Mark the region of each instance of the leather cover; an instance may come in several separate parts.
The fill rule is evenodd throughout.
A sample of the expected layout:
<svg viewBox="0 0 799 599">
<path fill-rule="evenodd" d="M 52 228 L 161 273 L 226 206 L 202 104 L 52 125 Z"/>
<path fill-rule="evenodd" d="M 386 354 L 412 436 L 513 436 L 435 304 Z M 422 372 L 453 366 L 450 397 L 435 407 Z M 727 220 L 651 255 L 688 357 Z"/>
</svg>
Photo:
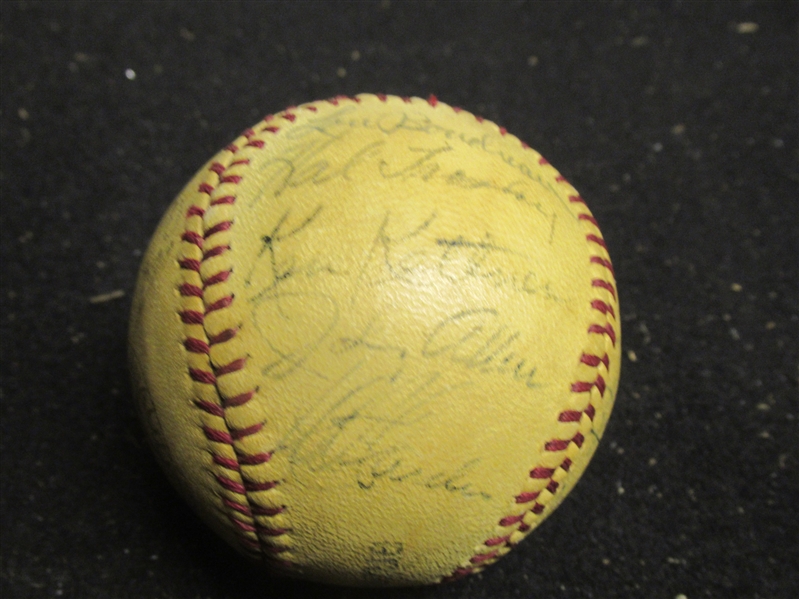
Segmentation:
<svg viewBox="0 0 799 599">
<path fill-rule="evenodd" d="M 497 560 L 549 515 L 574 486 L 594 452 L 610 413 L 618 384 L 621 340 L 613 271 L 598 226 L 580 196 L 541 156 L 498 126 L 435 100 L 362 95 L 302 105 L 264 120 L 207 163 L 180 194 L 157 229 L 141 268 L 130 329 L 131 362 L 142 417 L 157 455 L 174 484 L 212 527 L 247 555 L 290 575 L 344 584 L 389 585 L 432 583 L 477 571 Z"/>
</svg>

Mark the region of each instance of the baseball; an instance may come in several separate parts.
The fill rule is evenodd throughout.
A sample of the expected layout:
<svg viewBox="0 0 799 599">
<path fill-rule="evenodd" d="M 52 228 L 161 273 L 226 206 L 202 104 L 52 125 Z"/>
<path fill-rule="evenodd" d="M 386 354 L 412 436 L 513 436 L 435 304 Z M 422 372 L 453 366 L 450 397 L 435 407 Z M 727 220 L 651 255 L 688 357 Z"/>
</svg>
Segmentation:
<svg viewBox="0 0 799 599">
<path fill-rule="evenodd" d="M 542 156 L 498 125 L 436 100 L 365 94 L 303 104 L 266 118 L 209 160 L 178 196 L 158 226 L 142 264 L 133 303 L 130 333 L 131 368 L 140 412 L 148 437 L 169 479 L 207 523 L 242 554 L 286 575 L 339 584 L 373 586 L 432 584 L 481 571 L 507 553 L 547 517 L 573 488 L 597 447 L 611 411 L 619 380 L 621 336 L 614 273 L 601 231 L 580 195 Z"/>
</svg>

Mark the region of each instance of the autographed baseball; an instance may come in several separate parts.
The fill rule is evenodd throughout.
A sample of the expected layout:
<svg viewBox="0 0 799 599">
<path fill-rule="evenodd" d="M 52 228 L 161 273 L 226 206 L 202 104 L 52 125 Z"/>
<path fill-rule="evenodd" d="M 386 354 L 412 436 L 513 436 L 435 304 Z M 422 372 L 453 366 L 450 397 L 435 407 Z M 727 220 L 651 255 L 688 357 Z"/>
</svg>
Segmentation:
<svg viewBox="0 0 799 599">
<path fill-rule="evenodd" d="M 341 584 L 381 586 L 436 583 L 480 571 L 507 553 L 556 508 L 582 475 L 605 429 L 618 385 L 620 362 L 619 312 L 612 266 L 598 224 L 575 189 L 536 152 L 495 124 L 435 100 L 366 94 L 300 105 L 262 120 L 210 160 L 178 196 L 158 227 L 142 265 L 134 299 L 130 335 L 131 365 L 143 423 L 168 477 L 209 525 L 245 555 L 287 575 Z"/>
</svg>

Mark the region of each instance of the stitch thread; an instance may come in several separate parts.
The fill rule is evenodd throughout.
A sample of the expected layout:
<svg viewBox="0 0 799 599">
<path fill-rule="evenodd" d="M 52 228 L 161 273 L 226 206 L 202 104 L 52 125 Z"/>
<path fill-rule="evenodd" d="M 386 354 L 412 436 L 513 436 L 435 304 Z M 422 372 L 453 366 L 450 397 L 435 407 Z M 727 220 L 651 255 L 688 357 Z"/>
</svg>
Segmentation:
<svg viewBox="0 0 799 599">
<path fill-rule="evenodd" d="M 559 479 L 568 472 L 572 464 L 571 457 L 565 457 L 557 467 L 536 466 L 529 472 L 530 479 L 548 482 L 541 491 L 523 492 L 515 497 L 515 503 L 529 506 L 524 513 L 504 517 L 497 523 L 501 528 L 516 527 L 516 533 L 526 533 L 545 510 L 548 503 L 560 487 Z M 458 567 L 449 576 L 443 577 L 443 581 L 454 580 L 479 571 L 506 553 L 524 537 L 515 538 L 512 533 L 486 539 L 482 545 L 489 550 L 479 552 L 471 557 L 468 564 Z M 591 391 L 596 388 L 601 399 L 605 394 L 606 386 L 604 378 L 597 372 L 595 381 L 574 381 L 569 388 L 572 393 L 588 393 L 588 402 L 584 410 L 562 410 L 557 418 L 559 423 L 581 423 L 584 417 L 592 423 L 597 412 L 591 398 Z M 602 322 L 591 323 L 586 333 L 603 335 L 614 347 L 616 343 L 616 332 L 608 318 L 617 318 L 613 306 L 601 298 L 591 299 L 590 308 L 604 317 Z M 607 271 L 611 279 L 594 278 L 591 282 L 593 288 L 605 290 L 615 302 L 616 294 L 612 279 L 615 275 L 610 259 L 602 255 L 591 255 L 588 262 Z M 550 453 L 567 452 L 572 445 L 578 450 L 583 447 L 585 435 L 579 431 L 569 439 L 552 439 L 544 443 L 544 451 Z M 582 212 L 577 215 L 578 220 L 596 228 L 598 233 L 591 232 L 586 234 L 585 238 L 590 247 L 597 246 L 607 251 L 607 246 L 598 232 L 598 222 L 589 212 Z M 610 368 L 609 354 L 598 355 L 583 353 L 580 358 L 581 363 L 594 368 L 604 367 L 607 372 Z M 569 202 L 587 210 L 586 202 L 581 196 L 573 194 L 568 196 Z M 566 178 L 559 174 L 555 178 L 556 183 L 569 184 Z M 550 164 L 542 155 L 537 161 L 542 167 Z M 520 142 L 523 149 L 531 149 L 526 143 Z M 500 126 L 499 133 L 504 136 L 507 132 Z M 478 122 L 483 122 L 482 117 L 474 116 Z"/>
<path fill-rule="evenodd" d="M 243 426 L 232 426 L 226 419 L 226 410 L 242 406 L 253 399 L 259 389 L 253 389 L 231 396 L 225 396 L 218 387 L 220 378 L 242 370 L 246 367 L 247 357 L 243 356 L 221 364 L 214 364 L 211 359 L 212 347 L 229 342 L 236 337 L 239 328 L 227 328 L 213 334 L 203 330 L 204 338 L 199 337 L 195 329 L 188 329 L 183 344 L 188 354 L 203 357 L 205 366 L 189 362 L 186 367 L 189 378 L 200 386 L 213 388 L 211 394 L 199 388 L 194 404 L 203 416 L 202 431 L 209 443 L 211 462 L 218 470 L 210 472 L 218 487 L 221 504 L 242 547 L 259 555 L 268 557 L 271 562 L 291 568 L 291 560 L 277 558 L 289 549 L 279 541 L 290 529 L 284 526 L 274 526 L 258 520 L 258 518 L 273 518 L 285 512 L 285 506 L 264 505 L 253 493 L 263 494 L 279 485 L 278 480 L 257 480 L 249 477 L 245 469 L 269 463 L 272 452 L 248 450 L 240 443 L 264 430 L 264 423 L 258 422 Z M 205 261 L 224 256 L 232 247 L 224 242 L 209 246 L 210 239 L 230 231 L 235 224 L 231 218 L 206 225 L 210 208 L 235 204 L 236 196 L 228 191 L 243 181 L 244 175 L 230 170 L 248 165 L 250 159 L 237 154 L 244 148 L 259 150 L 266 144 L 252 129 L 247 129 L 239 139 L 226 147 L 229 156 L 208 166 L 209 178 L 197 186 L 198 199 L 185 213 L 186 228 L 180 236 L 186 247 L 177 262 L 179 268 L 187 274 L 186 280 L 178 286 L 178 293 L 187 301 L 178 313 L 183 324 L 204 326 L 206 314 L 230 308 L 236 299 L 232 293 L 208 302 L 205 293 L 208 288 L 228 282 L 233 273 L 232 268 L 221 268 L 216 272 L 203 277 L 201 270 Z M 277 133 L 279 127 L 267 125 L 260 132 Z M 290 122 L 294 120 L 293 114 L 287 111 L 280 116 Z M 204 304 L 200 311 L 190 302 L 199 299 Z"/>
</svg>

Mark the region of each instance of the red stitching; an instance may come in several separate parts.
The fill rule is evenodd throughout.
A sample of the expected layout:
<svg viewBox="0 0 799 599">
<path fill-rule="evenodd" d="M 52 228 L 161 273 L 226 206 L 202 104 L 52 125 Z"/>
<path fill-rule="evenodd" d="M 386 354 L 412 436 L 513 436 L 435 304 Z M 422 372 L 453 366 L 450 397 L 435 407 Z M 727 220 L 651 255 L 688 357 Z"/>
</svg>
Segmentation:
<svg viewBox="0 0 799 599">
<path fill-rule="evenodd" d="M 188 310 L 179 312 L 182 322 L 186 324 L 202 325 L 204 322 L 204 314 L 200 312 L 191 310 Z"/>
<path fill-rule="evenodd" d="M 188 297 L 189 296 L 199 297 L 202 298 L 203 296 L 203 291 L 200 287 L 187 283 L 183 283 L 185 284 L 180 285 L 179 290 L 180 295 Z"/>
<path fill-rule="evenodd" d="M 235 204 L 235 196 L 229 195 L 228 196 L 224 196 L 211 201 L 209 205 L 214 206 L 224 204 Z"/>
<path fill-rule="evenodd" d="M 232 271 L 230 269 L 225 271 L 221 271 L 210 277 L 204 281 L 204 287 L 206 288 L 219 283 L 226 281 L 229 277 Z"/>
<path fill-rule="evenodd" d="M 228 341 L 234 338 L 237 333 L 237 329 L 226 329 L 215 335 L 210 336 L 208 341 L 209 345 L 214 345 Z"/>
<path fill-rule="evenodd" d="M 223 417 L 224 413 L 222 407 L 216 404 L 204 401 L 198 400 L 194 402 L 196 406 L 206 412 L 215 416 Z"/>
<path fill-rule="evenodd" d="M 200 235 L 195 232 L 189 231 L 185 231 L 181 236 L 182 240 L 197 246 L 202 249 L 203 239 Z"/>
<path fill-rule="evenodd" d="M 252 511 L 253 515 L 273 516 L 277 515 L 285 511 L 285 506 L 271 508 L 267 507 L 257 506 L 253 506 Z"/>
<path fill-rule="evenodd" d="M 558 469 L 568 471 L 572 464 L 571 458 L 565 458 L 557 468 L 537 466 L 530 471 L 530 477 L 539 480 L 548 480 L 545 490 L 554 495 L 561 485 L 552 478 Z M 483 563 L 497 557 L 497 550 L 473 556 L 469 561 L 473 566 L 458 568 L 443 580 L 454 580 L 472 572 Z M 576 381 L 571 384 L 570 389 L 572 393 L 588 393 L 595 387 L 603 397 L 607 388 L 604 379 L 598 372 L 594 381 Z M 582 433 L 576 432 L 571 439 L 552 439 L 545 443 L 544 450 L 550 452 L 566 451 L 572 442 L 581 449 L 585 439 Z M 592 422 L 597 411 L 590 401 L 584 411 L 564 410 L 558 416 L 558 423 L 579 423 L 585 414 Z M 534 503 L 527 513 L 540 514 L 544 512 L 546 506 L 537 501 L 541 492 L 523 492 L 514 498 L 518 504 Z M 607 321 L 603 324 L 593 323 L 589 325 L 588 334 L 601 334 L 607 337 L 615 347 L 616 334 L 612 324 Z M 601 356 L 583 353 L 580 362 L 597 369 L 601 363 L 607 371 L 611 368 L 608 353 Z M 523 521 L 524 514 L 504 517 L 499 522 L 500 527 L 517 526 L 516 530 L 521 533 L 527 532 L 531 527 Z M 606 316 L 610 315 L 615 321 L 616 316 L 613 306 L 597 297 L 591 301 L 591 308 Z M 589 256 L 589 263 L 605 267 L 611 275 L 615 276 L 611 261 L 603 256 Z M 616 292 L 612 282 L 602 279 L 593 279 L 592 287 L 606 289 L 616 300 Z M 489 538 L 483 543 L 486 547 L 511 545 L 510 536 Z M 586 241 L 607 250 L 604 240 L 598 235 L 589 232 L 586 236 Z M 579 213 L 578 220 L 586 222 L 598 228 L 597 220 L 588 213 Z M 584 199 L 578 195 L 569 195 L 570 203 L 586 205 Z M 568 184 L 567 179 L 558 173 L 555 178 L 556 182 Z M 550 163 L 541 155 L 538 161 L 542 166 Z M 527 143 L 521 142 L 522 148 L 529 149 Z M 500 134 L 505 134 L 504 128 L 500 128 Z M 477 121 L 483 122 L 478 116 Z"/>
<path fill-rule="evenodd" d="M 214 385 L 216 384 L 216 378 L 211 372 L 205 371 L 199 369 L 189 368 L 189 374 L 192 379 L 197 382 L 205 384 Z"/>
<path fill-rule="evenodd" d="M 251 390 L 233 397 L 225 398 L 224 397 L 223 404 L 225 408 L 234 407 L 240 406 L 245 404 L 252 399 L 255 394 L 255 390 Z"/>
<path fill-rule="evenodd" d="M 583 363 L 593 367 L 597 367 L 601 363 L 605 365 L 606 369 L 609 368 L 609 357 L 607 353 L 601 357 L 596 355 L 588 354 L 583 353 L 580 360 Z"/>
<path fill-rule="evenodd" d="M 271 489 L 278 485 L 278 481 L 255 482 L 253 481 L 245 481 L 245 489 L 253 492 L 260 491 L 266 491 Z"/>
<path fill-rule="evenodd" d="M 540 492 L 525 492 L 515 497 L 515 501 L 520 504 L 524 503 L 528 503 L 535 500 L 540 494 Z"/>
<path fill-rule="evenodd" d="M 236 459 L 228 458 L 215 454 L 213 456 L 213 462 L 227 469 L 238 472 L 240 471 L 239 463 Z"/>
<path fill-rule="evenodd" d="M 598 390 L 599 391 L 601 396 L 605 396 L 604 395 L 606 388 L 606 387 L 604 379 L 601 375 L 597 375 L 596 381 L 595 382 L 595 386 Z"/>
<path fill-rule="evenodd" d="M 222 366 L 215 369 L 216 376 L 220 376 L 241 370 L 243 369 L 246 363 L 246 358 L 240 358 Z"/>
<path fill-rule="evenodd" d="M 546 479 L 551 477 L 555 470 L 556 469 L 550 468 L 541 467 L 537 467 L 530 471 L 530 478 L 537 479 Z"/>
<path fill-rule="evenodd" d="M 606 259 L 599 256 L 591 256 L 590 261 L 595 264 L 598 264 L 608 269 L 611 273 L 615 275 L 612 264 Z"/>
<path fill-rule="evenodd" d="M 234 501 L 228 498 L 223 498 L 222 500 L 225 505 L 231 509 L 240 513 L 251 517 L 253 515 L 253 511 L 249 507 L 242 504 Z"/>
<path fill-rule="evenodd" d="M 493 551 L 486 554 L 480 554 L 473 556 L 470 560 L 473 564 L 478 564 L 498 556 L 498 551 Z"/>
<path fill-rule="evenodd" d="M 228 445 L 233 445 L 233 440 L 230 434 L 225 431 L 219 430 L 204 426 L 203 431 L 206 437 L 211 441 Z"/>
<path fill-rule="evenodd" d="M 203 261 L 222 254 L 229 250 L 231 246 L 225 245 L 219 245 L 221 246 L 216 246 L 207 251 L 203 255 Z"/>
<path fill-rule="evenodd" d="M 266 463 L 271 459 L 272 455 L 271 453 L 259 453 L 257 454 L 243 454 L 238 457 L 240 463 L 246 465 L 257 465 L 261 464 Z"/>
<path fill-rule="evenodd" d="M 207 306 L 205 310 L 206 314 L 214 311 L 229 307 L 233 301 L 233 296 L 226 296 Z"/>
<path fill-rule="evenodd" d="M 221 475 L 216 474 L 215 477 L 221 486 L 228 490 L 232 491 L 241 495 L 246 495 L 246 489 L 244 485 L 226 477 Z"/>
<path fill-rule="evenodd" d="M 616 336 L 615 331 L 611 324 L 608 324 L 604 326 L 597 324 L 593 324 L 589 326 L 588 332 L 594 334 L 600 334 L 607 335 L 610 339 L 614 347 L 616 343 Z"/>
<path fill-rule="evenodd" d="M 515 516 L 508 516 L 500 520 L 499 524 L 504 527 L 513 525 L 518 523 L 523 520 L 523 515 L 517 515 Z"/>
<path fill-rule="evenodd" d="M 615 289 L 611 283 L 607 281 L 599 279 L 592 280 L 592 286 L 597 287 L 603 288 L 610 292 L 614 299 L 616 299 L 616 294 Z"/>
<path fill-rule="evenodd" d="M 261 423 L 260 423 L 244 428 L 234 428 L 230 427 L 230 433 L 231 437 L 235 440 L 239 440 L 257 433 L 265 426 Z"/>
<path fill-rule="evenodd" d="M 205 239 L 207 239 L 213 235 L 220 232 L 229 230 L 232 225 L 232 221 L 221 221 L 204 232 L 203 237 Z"/>
<path fill-rule="evenodd" d="M 615 312 L 612 306 L 608 304 L 601 300 L 596 299 L 591 302 L 591 307 L 605 314 L 610 314 L 615 320 Z"/>
<path fill-rule="evenodd" d="M 588 241 L 596 244 L 599 245 L 605 249 L 607 249 L 607 247 L 603 239 L 598 236 L 593 234 L 590 234 L 585 237 Z"/>
<path fill-rule="evenodd" d="M 590 392 L 590 391 L 594 384 L 593 382 L 580 382 L 578 381 L 571 384 L 571 392 L 576 393 Z M 561 412 L 562 415 L 567 412 Z M 571 414 L 572 412 L 568 412 Z"/>
<path fill-rule="evenodd" d="M 200 271 L 201 261 L 194 259 L 184 258 L 179 261 L 180 268 L 186 270 L 190 270 L 198 272 Z"/>
<path fill-rule="evenodd" d="M 262 431 L 264 423 L 236 428 L 225 421 L 225 409 L 245 405 L 255 396 L 256 388 L 228 398 L 217 388 L 220 404 L 198 399 L 194 403 L 199 410 L 221 419 L 222 425 L 202 426 L 203 434 L 211 444 L 212 463 L 225 471 L 239 473 L 242 483 L 222 474 L 213 474 L 220 487 L 244 496 L 253 491 L 266 491 L 275 487 L 279 481 L 253 481 L 242 475 L 242 466 L 255 466 L 269 462 L 272 456 L 270 452 L 240 452 L 235 443 Z M 223 496 L 222 501 L 232 525 L 240 532 L 239 540 L 244 548 L 265 555 L 277 555 L 287 550 L 261 538 L 275 538 L 287 533 L 289 529 L 266 526 L 242 520 L 238 516 L 274 516 L 284 511 L 285 507 L 263 507 L 255 504 L 247 505 Z M 224 254 L 231 248 L 227 244 L 218 244 L 203 252 L 202 258 L 184 257 L 178 260 L 179 268 L 201 274 L 202 286 L 185 282 L 178 287 L 181 296 L 205 299 L 205 289 L 228 281 L 232 273 L 232 269 L 221 269 L 204 278 L 202 274 L 203 262 Z M 233 194 L 211 197 L 222 184 L 238 185 L 243 179 L 242 175 L 230 173 L 229 169 L 234 166 L 249 164 L 249 158 L 232 159 L 227 166 L 218 161 L 213 162 L 207 170 L 217 175 L 217 184 L 201 183 L 197 189 L 198 193 L 208 195 L 208 206 L 233 205 L 237 198 Z M 220 365 L 212 365 L 211 369 L 187 367 L 189 377 L 198 384 L 218 386 L 219 377 L 240 371 L 246 366 L 247 358 L 242 357 Z M 188 353 L 210 355 L 212 346 L 231 341 L 237 334 L 238 328 L 228 328 L 213 334 L 205 332 L 207 340 L 187 334 L 183 345 Z M 185 310 L 178 312 L 182 322 L 188 325 L 203 325 L 206 314 L 230 307 L 235 299 L 232 293 L 207 303 L 203 311 Z M 233 220 L 225 220 L 217 223 L 200 233 L 188 229 L 181 234 L 181 239 L 203 250 L 207 239 L 232 228 Z M 262 149 L 265 144 L 251 128 L 242 133 L 246 140 L 244 147 Z M 193 205 L 187 209 L 186 220 L 196 216 L 204 218 L 208 211 L 201 206 Z M 214 447 L 215 442 L 233 447 L 235 457 L 221 454 Z M 232 143 L 226 149 L 232 153 L 239 152 L 240 144 Z M 291 122 L 296 118 L 286 110 L 281 116 Z M 262 131 L 276 133 L 279 127 L 267 126 Z M 271 558 L 285 565 L 291 565 L 288 561 Z M 258 535 L 258 540 L 252 539 L 251 534 Z"/>
<path fill-rule="evenodd" d="M 210 348 L 208 344 L 204 341 L 200 339 L 194 338 L 185 338 L 184 345 L 187 351 L 194 353 L 208 354 L 210 352 Z"/>
<path fill-rule="evenodd" d="M 592 215 L 583 213 L 578 216 L 578 220 L 583 220 L 589 222 L 593 225 L 598 227 L 598 223 Z"/>
<path fill-rule="evenodd" d="M 556 439 L 548 441 L 545 445 L 545 451 L 554 452 L 561 451 L 565 450 L 568 446 L 570 442 L 569 440 L 561 440 Z"/>
<path fill-rule="evenodd" d="M 242 530 L 246 532 L 256 532 L 256 527 L 250 524 L 244 522 L 240 520 L 232 515 L 229 515 L 229 518 L 233 524 Z"/>
<path fill-rule="evenodd" d="M 561 412 L 558 417 L 558 421 L 563 423 L 572 422 L 579 422 L 582 412 L 573 410 L 567 410 Z M 579 392 L 575 390 L 575 385 L 580 383 L 574 383 L 571 388 L 572 392 Z M 588 389 L 586 390 L 590 390 L 590 383 Z"/>
</svg>

